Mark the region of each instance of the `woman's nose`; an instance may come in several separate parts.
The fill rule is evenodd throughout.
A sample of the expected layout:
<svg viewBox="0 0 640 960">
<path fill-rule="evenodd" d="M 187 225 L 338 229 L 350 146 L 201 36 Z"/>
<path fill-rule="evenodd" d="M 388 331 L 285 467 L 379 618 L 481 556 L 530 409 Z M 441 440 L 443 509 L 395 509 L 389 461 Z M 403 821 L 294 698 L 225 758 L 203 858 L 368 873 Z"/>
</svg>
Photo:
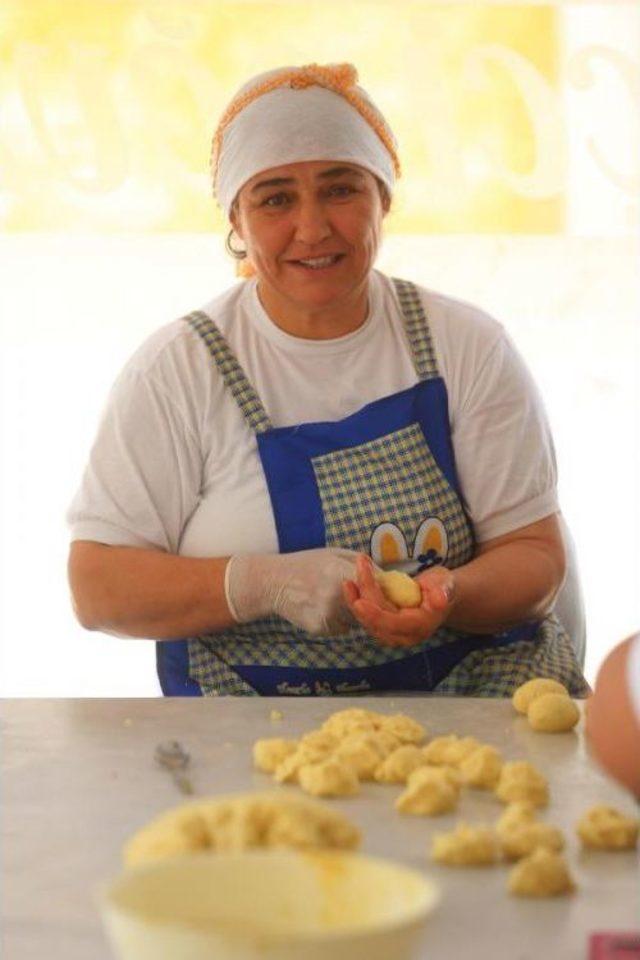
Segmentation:
<svg viewBox="0 0 640 960">
<path fill-rule="evenodd" d="M 308 201 L 300 204 L 297 210 L 295 229 L 295 239 L 308 245 L 316 245 L 331 235 L 331 228 L 322 204 L 315 201 Z"/>
</svg>

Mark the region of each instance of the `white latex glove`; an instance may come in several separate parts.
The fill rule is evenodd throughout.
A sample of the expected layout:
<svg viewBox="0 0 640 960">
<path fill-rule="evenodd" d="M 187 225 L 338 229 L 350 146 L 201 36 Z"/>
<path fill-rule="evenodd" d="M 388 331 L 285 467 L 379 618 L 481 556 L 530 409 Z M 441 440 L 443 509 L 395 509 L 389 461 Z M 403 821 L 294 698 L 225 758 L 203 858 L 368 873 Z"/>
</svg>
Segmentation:
<svg viewBox="0 0 640 960">
<path fill-rule="evenodd" d="M 284 554 L 243 554 L 231 556 L 226 568 L 224 583 L 226 600 L 230 610 L 237 622 L 244 623 L 276 614 L 313 635 L 334 635 L 347 632 L 356 622 L 345 603 L 342 594 L 342 580 L 355 579 L 357 552 L 345 549 L 321 548 Z"/>
</svg>

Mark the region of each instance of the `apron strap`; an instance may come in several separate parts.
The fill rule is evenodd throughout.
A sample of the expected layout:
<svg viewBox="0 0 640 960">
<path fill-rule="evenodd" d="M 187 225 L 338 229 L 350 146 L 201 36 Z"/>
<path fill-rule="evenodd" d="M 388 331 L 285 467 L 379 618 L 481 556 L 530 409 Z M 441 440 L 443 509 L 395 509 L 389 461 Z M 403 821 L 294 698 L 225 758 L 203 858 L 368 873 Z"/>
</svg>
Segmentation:
<svg viewBox="0 0 640 960">
<path fill-rule="evenodd" d="M 202 339 L 246 421 L 253 431 L 261 433 L 271 429 L 272 425 L 259 397 L 251 384 L 226 340 L 214 322 L 203 311 L 194 311 L 183 318 Z"/>
<path fill-rule="evenodd" d="M 427 318 L 417 289 L 413 283 L 396 278 L 392 278 L 400 304 L 404 319 L 406 332 L 413 357 L 413 361 L 420 380 L 434 379 L 440 376 Z"/>
</svg>

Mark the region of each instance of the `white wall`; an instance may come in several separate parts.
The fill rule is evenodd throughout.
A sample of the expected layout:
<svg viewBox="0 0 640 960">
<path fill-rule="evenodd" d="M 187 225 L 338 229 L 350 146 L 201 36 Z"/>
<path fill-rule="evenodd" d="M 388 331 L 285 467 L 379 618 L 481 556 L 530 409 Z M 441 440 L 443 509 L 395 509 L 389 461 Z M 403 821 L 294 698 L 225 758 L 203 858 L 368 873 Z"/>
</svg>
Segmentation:
<svg viewBox="0 0 640 960">
<path fill-rule="evenodd" d="M 75 622 L 70 608 L 65 572 L 67 545 L 64 512 L 78 482 L 109 386 L 130 352 L 156 327 L 200 305 L 235 280 L 221 237 L 200 235 L 129 236 L 25 235 L 0 238 L 2 344 L 0 602 L 0 696 L 155 696 L 154 644 L 86 633 Z M 562 505 L 577 544 L 587 610 L 587 678 L 591 680 L 606 651 L 640 625 L 640 509 L 640 421 L 637 383 L 639 370 L 637 323 L 640 283 L 634 279 L 638 258 L 638 241 L 617 237 L 519 237 L 509 236 L 394 237 L 386 242 L 378 264 L 383 270 L 477 303 L 502 320 L 518 344 L 543 391 L 556 440 Z"/>
</svg>

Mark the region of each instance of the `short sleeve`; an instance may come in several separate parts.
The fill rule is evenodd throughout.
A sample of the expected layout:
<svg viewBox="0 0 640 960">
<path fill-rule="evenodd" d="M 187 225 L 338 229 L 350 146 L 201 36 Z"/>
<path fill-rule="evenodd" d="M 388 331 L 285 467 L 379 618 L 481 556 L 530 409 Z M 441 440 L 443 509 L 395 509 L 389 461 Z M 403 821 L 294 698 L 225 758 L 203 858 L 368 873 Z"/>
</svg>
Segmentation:
<svg viewBox="0 0 640 960">
<path fill-rule="evenodd" d="M 126 545 L 177 552 L 181 534 L 198 501 L 201 483 L 202 459 L 196 431 L 184 411 L 170 395 L 167 387 L 151 374 L 130 366 L 126 368 L 114 385 L 100 423 L 83 479 L 66 515 L 73 540 L 90 540 L 112 545 Z"/>
<path fill-rule="evenodd" d="M 465 505 L 474 526 L 477 540 L 481 542 L 509 533 L 558 511 L 556 458 L 551 434 L 541 397 L 530 373 L 507 334 L 502 330 L 478 367 L 467 372 L 468 382 L 456 392 L 462 399 L 453 419 L 452 437 L 459 480 Z"/>
</svg>

